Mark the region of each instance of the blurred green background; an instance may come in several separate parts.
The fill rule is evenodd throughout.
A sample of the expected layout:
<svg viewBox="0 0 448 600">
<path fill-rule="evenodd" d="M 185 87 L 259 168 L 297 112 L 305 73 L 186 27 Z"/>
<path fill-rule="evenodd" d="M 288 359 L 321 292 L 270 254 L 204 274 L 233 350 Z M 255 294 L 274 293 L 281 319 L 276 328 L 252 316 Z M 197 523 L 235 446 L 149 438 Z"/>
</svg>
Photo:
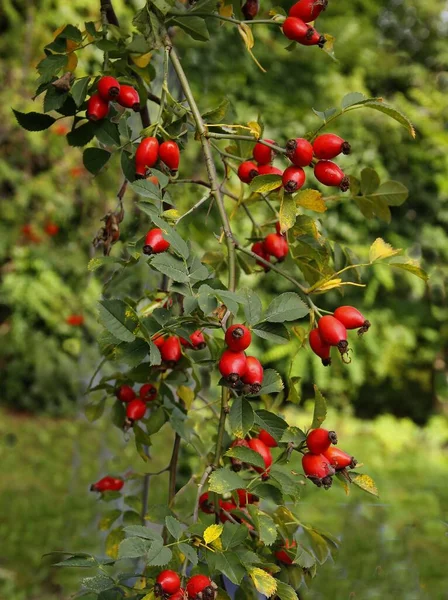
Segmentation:
<svg viewBox="0 0 448 600">
<path fill-rule="evenodd" d="M 326 493 L 306 488 L 302 502 L 303 519 L 323 526 L 343 541 L 334 565 L 326 564 L 304 598 L 395 598 L 436 600 L 446 598 L 447 510 L 448 315 L 446 289 L 448 274 L 448 103 L 448 14 L 443 0 L 332 1 L 318 23 L 320 31 L 336 35 L 335 61 L 315 47 L 287 52 L 285 40 L 276 29 L 257 26 L 254 53 L 268 73 L 262 73 L 248 56 L 237 31 L 211 23 L 212 42 L 206 46 L 177 32 L 174 37 L 202 110 L 214 107 L 227 95 L 240 122 L 263 118 L 267 135 L 281 143 L 320 125 L 312 111 L 337 106 L 344 94 L 354 91 L 382 97 L 407 114 L 416 126 L 417 138 L 414 142 L 403 128 L 374 111 L 361 111 L 340 119 L 333 130 L 350 141 L 354 152 L 343 161 L 346 172 L 357 177 L 364 166 L 375 168 L 383 179 L 398 179 L 411 190 L 407 203 L 392 209 L 392 223 L 365 219 L 352 202 L 338 201 L 322 218 L 322 233 L 363 258 L 377 236 L 420 260 L 431 276 L 428 285 L 406 273 L 395 273 L 380 265 L 363 274 L 367 289 L 350 288 L 343 299 L 337 290 L 318 299 L 321 306 L 330 310 L 342 302 L 357 305 L 374 325 L 367 337 L 354 343 L 354 359 L 348 368 L 336 361 L 330 371 L 297 342 L 277 347 L 259 345 L 262 361 L 284 372 L 292 356 L 303 399 L 310 397 L 312 383 L 317 383 L 334 408 L 328 423 L 344 437 L 344 445 L 365 464 L 381 490 L 379 502 L 354 491 L 347 499 L 341 487 Z M 93 426 L 82 417 L 83 392 L 98 362 L 96 305 L 103 283 L 109 280 L 114 268 L 90 273 L 86 266 L 93 253 L 91 242 L 106 211 L 115 208 L 115 195 L 123 178 L 117 160 L 94 180 L 83 168 L 80 149 L 67 147 L 64 135 L 70 124 L 63 120 L 43 133 L 27 133 L 16 125 L 11 107 L 25 112 L 42 108 L 40 98 L 33 102 L 36 63 L 42 58 L 42 49 L 62 24 L 98 20 L 98 7 L 87 0 L 30 2 L 3 0 L 0 15 L 0 342 L 1 396 L 0 456 L 3 469 L 0 488 L 0 596 L 14 600 L 66 598 L 77 589 L 78 574 L 52 571 L 41 555 L 55 549 L 102 551 L 95 523 L 104 508 L 87 493 L 89 483 L 108 470 L 142 469 L 139 457 L 118 431 L 109 431 L 107 416 Z M 205 252 L 216 252 L 216 242 L 209 232 L 219 230 L 213 210 L 204 229 L 205 212 L 183 220 L 181 230 Z M 108 282 L 108 295 L 132 293 L 148 284 L 141 269 L 133 269 Z M 128 195 L 121 240 L 130 241 L 145 231 L 145 218 L 135 211 Z M 203 177 L 204 171 L 197 144 L 189 143 L 184 154 L 180 177 Z M 266 299 L 288 288 L 272 274 L 243 276 L 244 286 L 262 285 Z M 201 197 L 196 187 L 173 186 L 173 201 L 183 212 Z M 95 74 L 102 58 L 98 50 L 83 54 L 75 75 Z M 122 25 L 129 29 L 133 12 L 142 2 L 114 1 Z M 240 239 L 250 236 L 250 225 L 236 217 L 232 223 Z M 83 314 L 84 326 L 74 328 L 65 321 L 72 314 Z M 262 206 L 253 209 L 262 223 L 270 218 Z M 305 425 L 304 416 L 295 410 L 292 418 Z M 275 5 L 262 3 L 260 17 Z M 60 228 L 55 235 L 48 235 L 50 223 Z M 120 240 L 112 252 L 117 256 L 124 246 Z M 238 193 L 239 185 L 235 181 L 229 186 Z M 158 57 L 150 63 L 159 71 Z"/>
</svg>

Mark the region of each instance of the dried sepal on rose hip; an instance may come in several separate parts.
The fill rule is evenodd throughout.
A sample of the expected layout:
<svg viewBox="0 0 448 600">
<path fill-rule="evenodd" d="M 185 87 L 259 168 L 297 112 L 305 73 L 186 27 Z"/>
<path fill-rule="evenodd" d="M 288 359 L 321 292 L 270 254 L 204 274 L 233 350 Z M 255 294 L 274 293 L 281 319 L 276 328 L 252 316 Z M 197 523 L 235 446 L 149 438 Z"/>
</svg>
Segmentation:
<svg viewBox="0 0 448 600">
<path fill-rule="evenodd" d="M 186 586 L 186 590 L 189 600 L 215 600 L 217 593 L 217 585 L 206 575 L 199 574 L 191 577 L 188 581 Z"/>
<path fill-rule="evenodd" d="M 342 323 L 347 329 L 358 329 L 358 335 L 362 335 L 367 332 L 371 325 L 370 321 L 365 318 L 360 311 L 355 308 L 351 306 L 341 306 L 336 309 L 333 315 L 336 319 Z"/>
<path fill-rule="evenodd" d="M 119 83 L 114 77 L 110 76 L 102 76 L 98 82 L 97 87 L 98 93 L 101 98 L 105 101 L 110 101 L 115 99 L 119 94 L 121 85 Z"/>
<path fill-rule="evenodd" d="M 284 172 L 282 176 L 282 183 L 286 193 L 293 193 L 297 191 L 304 185 L 306 178 L 305 172 L 301 167 L 295 166 L 289 166 Z"/>
<path fill-rule="evenodd" d="M 252 180 L 255 177 L 259 175 L 259 171 L 258 167 L 254 162 L 250 161 L 245 161 L 240 164 L 239 168 L 237 173 L 239 178 L 243 183 L 250 184 Z"/>
<path fill-rule="evenodd" d="M 149 383 L 142 385 L 139 391 L 139 395 L 142 400 L 146 402 L 152 402 L 157 396 L 157 389 L 153 384 Z"/>
</svg>

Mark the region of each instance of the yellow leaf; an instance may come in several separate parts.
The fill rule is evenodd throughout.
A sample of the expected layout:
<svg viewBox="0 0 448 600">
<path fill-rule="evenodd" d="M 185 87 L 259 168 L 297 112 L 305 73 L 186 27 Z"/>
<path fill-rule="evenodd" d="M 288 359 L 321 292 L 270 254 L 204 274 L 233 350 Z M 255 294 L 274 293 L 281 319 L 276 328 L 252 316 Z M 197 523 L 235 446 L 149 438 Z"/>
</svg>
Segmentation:
<svg viewBox="0 0 448 600">
<path fill-rule="evenodd" d="M 225 17 L 229 18 L 232 17 L 233 13 L 233 7 L 232 3 L 227 5 L 223 4 L 219 7 L 219 15 Z"/>
<path fill-rule="evenodd" d="M 155 600 L 155 596 L 154 591 L 151 591 L 142 598 L 140 599 L 143 600 Z"/>
<path fill-rule="evenodd" d="M 167 210 L 162 213 L 162 217 L 166 219 L 171 221 L 175 221 L 181 216 L 178 210 L 174 209 L 171 209 Z"/>
<path fill-rule="evenodd" d="M 133 589 L 141 590 L 146 588 L 146 578 L 144 577 L 140 577 L 135 581 L 133 585 Z"/>
<path fill-rule="evenodd" d="M 400 253 L 402 251 L 399 249 L 394 249 L 391 245 L 387 243 L 381 238 L 377 238 L 373 243 L 370 248 L 369 253 L 369 259 L 371 263 L 375 262 L 376 260 L 380 260 L 394 256 Z"/>
<path fill-rule="evenodd" d="M 78 63 L 78 59 L 76 54 L 75 52 L 71 52 L 66 56 L 68 56 L 68 60 L 66 65 L 64 69 L 67 73 L 67 71 L 74 72 L 76 68 Z"/>
<path fill-rule="evenodd" d="M 328 281 L 323 283 L 316 288 L 315 291 L 324 291 L 340 287 L 341 285 L 342 279 L 340 278 L 335 278 L 337 279 L 332 279 Z"/>
<path fill-rule="evenodd" d="M 279 220 L 282 234 L 294 226 L 296 218 L 296 203 L 294 199 L 291 194 L 284 194 L 280 205 Z"/>
<path fill-rule="evenodd" d="M 365 474 L 359 474 L 352 478 L 352 483 L 356 485 L 368 493 L 377 497 L 379 496 L 378 490 L 376 485 L 373 479 L 369 475 Z"/>
<path fill-rule="evenodd" d="M 133 63 L 140 68 L 145 68 L 150 62 L 152 55 L 151 51 L 147 53 L 143 54 L 130 54 L 130 57 Z"/>
<path fill-rule="evenodd" d="M 190 409 L 193 402 L 195 398 L 195 394 L 193 390 L 185 385 L 181 385 L 180 387 L 179 385 L 177 392 L 178 396 L 184 403 L 187 410 L 187 411 Z"/>
<path fill-rule="evenodd" d="M 67 39 L 66 42 L 66 48 L 67 52 L 72 52 L 78 48 L 79 44 L 76 42 L 72 40 Z"/>
<path fill-rule="evenodd" d="M 221 536 L 223 529 L 223 525 L 221 524 L 217 524 L 209 526 L 204 532 L 203 537 L 203 538 L 206 544 L 210 544 L 216 540 Z"/>
<path fill-rule="evenodd" d="M 242 38 L 251 57 L 260 69 L 264 72 L 267 72 L 261 65 L 256 58 L 252 52 L 252 49 L 254 45 L 254 40 L 252 32 L 250 27 L 246 23 L 242 23 L 238 26 L 238 30 Z"/>
<path fill-rule="evenodd" d="M 295 199 L 297 206 L 317 212 L 322 213 L 326 211 L 327 207 L 321 193 L 316 190 L 308 189 L 299 192 L 295 197 Z"/>
<path fill-rule="evenodd" d="M 247 123 L 251 133 L 258 139 L 260 138 L 262 132 L 261 127 L 257 122 L 251 121 Z"/>
<path fill-rule="evenodd" d="M 270 597 L 274 595 L 277 589 L 277 583 L 275 578 L 261 568 L 248 568 L 249 575 L 252 580 L 257 591 L 266 596 Z"/>
<path fill-rule="evenodd" d="M 113 559 L 117 559 L 118 555 L 118 548 L 120 543 L 124 540 L 125 536 L 124 531 L 120 528 L 111 531 L 106 538 L 105 547 L 106 554 Z"/>
</svg>

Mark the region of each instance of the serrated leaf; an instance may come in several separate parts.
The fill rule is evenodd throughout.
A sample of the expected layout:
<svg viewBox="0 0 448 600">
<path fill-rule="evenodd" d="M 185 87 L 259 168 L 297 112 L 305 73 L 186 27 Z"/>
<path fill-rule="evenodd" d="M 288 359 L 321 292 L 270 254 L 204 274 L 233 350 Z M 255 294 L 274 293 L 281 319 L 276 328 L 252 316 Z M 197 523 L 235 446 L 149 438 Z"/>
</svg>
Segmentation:
<svg viewBox="0 0 448 600">
<path fill-rule="evenodd" d="M 209 110 L 202 114 L 203 120 L 207 123 L 222 123 L 224 120 L 230 106 L 230 102 L 228 98 L 224 98 L 216 108 Z"/>
<path fill-rule="evenodd" d="M 277 529 L 274 520 L 270 516 L 263 512 L 253 505 L 248 505 L 247 508 L 257 531 L 259 533 L 260 541 L 269 546 L 273 544 L 277 537 Z"/>
<path fill-rule="evenodd" d="M 400 269 L 405 270 L 415 275 L 421 279 L 425 282 L 429 280 L 429 275 L 422 269 L 417 265 L 413 264 L 412 262 L 406 263 L 394 262 L 390 262 L 389 265 Z"/>
<path fill-rule="evenodd" d="M 314 407 L 313 420 L 311 425 L 311 429 L 315 429 L 320 427 L 325 420 L 327 413 L 327 405 L 326 400 L 316 385 L 314 385 L 315 398 L 314 403 Z"/>
<path fill-rule="evenodd" d="M 383 183 L 377 188 L 376 192 L 372 194 L 368 194 L 368 198 L 374 202 L 380 199 L 387 203 L 390 206 L 401 206 L 406 200 L 409 194 L 408 189 L 401 182 L 391 180 Z"/>
<path fill-rule="evenodd" d="M 140 338 L 136 338 L 132 343 L 124 343 L 117 347 L 114 354 L 115 360 L 124 362 L 131 367 L 134 367 L 140 364 L 147 356 L 149 352 L 149 346 L 147 342 Z"/>
<path fill-rule="evenodd" d="M 108 535 L 105 542 L 105 551 L 108 556 L 115 560 L 118 556 L 119 545 L 123 540 L 125 536 L 124 530 L 120 526 L 119 528 L 112 530 Z"/>
<path fill-rule="evenodd" d="M 17 121 L 20 126 L 24 129 L 28 131 L 41 131 L 49 128 L 55 121 L 55 119 L 49 115 L 44 114 L 35 112 L 24 113 L 17 111 L 13 109 L 14 114 Z"/>
<path fill-rule="evenodd" d="M 243 305 L 246 321 L 249 326 L 253 325 L 259 321 L 261 317 L 262 311 L 262 304 L 260 299 L 257 294 L 253 291 L 249 289 L 245 289 L 240 293 L 245 300 Z"/>
<path fill-rule="evenodd" d="M 303 442 L 304 442 L 306 438 L 306 434 L 299 428 L 295 426 L 289 426 L 284 432 L 281 438 L 281 443 L 292 443 L 298 446 Z"/>
<path fill-rule="evenodd" d="M 264 429 L 273 436 L 278 443 L 281 440 L 283 433 L 288 426 L 285 420 L 271 412 L 262 409 L 255 412 L 255 422 L 260 428 Z"/>
<path fill-rule="evenodd" d="M 129 342 L 134 341 L 135 337 L 132 332 L 134 327 L 133 324 L 129 323 L 128 307 L 123 301 L 115 299 L 105 300 L 99 303 L 99 317 L 101 322 L 107 330 L 111 332 L 115 337 L 122 341 Z"/>
<path fill-rule="evenodd" d="M 294 321 L 304 317 L 309 313 L 309 308 L 302 300 L 299 295 L 293 292 L 286 292 L 276 297 L 269 306 L 266 312 L 264 320 L 272 322 L 282 323 L 286 321 Z"/>
<path fill-rule="evenodd" d="M 295 202 L 297 206 L 320 213 L 326 212 L 327 208 L 324 200 L 322 195 L 319 191 L 311 189 L 299 191 L 294 197 Z"/>
<path fill-rule="evenodd" d="M 229 415 L 229 425 L 234 436 L 240 438 L 244 438 L 253 426 L 254 422 L 254 413 L 250 402 L 240 397 L 238 397 L 233 400 Z"/>
<path fill-rule="evenodd" d="M 396 255 L 402 252 L 400 249 L 394 249 L 391 245 L 387 243 L 381 238 L 377 238 L 370 247 L 369 252 L 369 261 L 372 263 L 378 260 L 382 260 Z"/>
<path fill-rule="evenodd" d="M 116 146 L 120 145 L 120 137 L 117 124 L 110 121 L 106 119 L 104 119 L 98 123 L 95 131 L 95 135 L 100 143 L 106 146 Z"/>
<path fill-rule="evenodd" d="M 54 567 L 66 567 L 87 568 L 91 568 L 97 566 L 98 564 L 95 558 L 91 556 L 89 557 L 75 555 L 67 558 L 59 562 L 52 565 Z"/>
<path fill-rule="evenodd" d="M 343 110 L 353 105 L 363 101 L 366 99 L 365 95 L 359 92 L 351 92 L 353 93 L 349 93 L 344 96 L 341 102 L 341 106 Z"/>
<path fill-rule="evenodd" d="M 251 193 L 256 193 L 265 194 L 278 188 L 281 186 L 282 180 L 280 175 L 269 174 L 271 175 L 260 175 L 255 177 L 251 182 L 249 188 Z"/>
<path fill-rule="evenodd" d="M 150 265 L 154 268 L 174 281 L 181 283 L 186 283 L 190 279 L 184 262 L 165 252 L 160 254 L 159 254 L 150 259 Z"/>
<path fill-rule="evenodd" d="M 146 557 L 147 562 L 147 566 L 152 566 L 161 567 L 167 565 L 171 561 L 172 557 L 172 552 L 170 548 L 165 546 L 160 548 L 159 544 L 153 544 Z"/>
<path fill-rule="evenodd" d="M 178 16 L 170 20 L 180 27 L 189 35 L 196 40 L 205 42 L 209 40 L 210 36 L 205 22 L 203 18 L 197 17 L 189 17 L 184 19 Z"/>
<path fill-rule="evenodd" d="M 163 542 L 161 535 L 153 530 L 146 527 L 142 525 L 131 525 L 124 528 L 124 532 L 130 536 L 135 537 L 139 537 L 148 540 L 160 542 Z"/>
<path fill-rule="evenodd" d="M 145 556 L 148 550 L 150 549 L 152 542 L 139 537 L 129 537 L 121 542 L 119 546 L 118 555 L 118 559 L 139 558 Z"/>
<path fill-rule="evenodd" d="M 220 537 L 223 531 L 223 525 L 221 524 L 215 524 L 206 528 L 205 532 L 204 530 L 203 538 L 206 544 L 209 545 Z"/>
<path fill-rule="evenodd" d="M 376 497 L 379 497 L 378 489 L 374 481 L 369 475 L 365 474 L 358 474 L 353 471 L 351 478 L 352 483 L 368 493 Z"/>
<path fill-rule="evenodd" d="M 284 581 L 277 580 L 277 587 L 276 594 L 280 600 L 298 600 L 298 597 L 294 589 L 289 585 L 283 582 Z"/>
<path fill-rule="evenodd" d="M 105 575 L 100 574 L 92 577 L 83 578 L 81 582 L 82 586 L 91 591 L 98 593 L 110 589 L 114 587 L 115 583 L 113 579 Z"/>
<path fill-rule="evenodd" d="M 224 523 L 224 530 L 222 535 L 222 539 L 223 549 L 226 550 L 238 546 L 243 543 L 246 539 L 248 535 L 248 529 L 244 524 L 238 525 L 228 522 Z"/>
<path fill-rule="evenodd" d="M 248 573 L 254 585 L 258 592 L 268 597 L 270 597 L 274 595 L 277 589 L 277 580 L 268 573 L 261 568 L 253 567 L 248 567 Z"/>
<path fill-rule="evenodd" d="M 215 552 L 213 555 L 208 557 L 210 566 L 213 566 L 213 570 L 223 574 L 225 576 L 235 585 L 239 585 L 243 579 L 246 573 L 246 571 L 241 562 L 237 553 L 235 552 Z"/>
<path fill-rule="evenodd" d="M 197 565 L 198 563 L 198 558 L 196 550 L 186 543 L 179 543 L 178 547 L 180 551 L 192 565 L 193 567 Z"/>
<path fill-rule="evenodd" d="M 67 134 L 66 138 L 69 145 L 75 147 L 80 147 L 84 146 L 92 140 L 95 134 L 96 127 L 95 123 L 89 121 L 74 129 Z M 103 258 L 109 258 L 108 256 Z"/>
<path fill-rule="evenodd" d="M 265 339 L 275 344 L 284 344 L 289 342 L 290 336 L 288 331 L 285 326 L 281 323 L 275 323 L 263 322 L 255 325 L 252 329 L 252 333 L 263 339 Z"/>
<path fill-rule="evenodd" d="M 111 157 L 111 153 L 103 149 L 99 148 L 87 148 L 83 154 L 83 163 L 85 167 L 88 171 L 94 175 L 98 174 L 101 170 L 106 164 Z"/>
<path fill-rule="evenodd" d="M 307 550 L 302 546 L 298 543 L 296 555 L 293 561 L 293 563 L 297 564 L 301 567 L 307 569 L 311 568 L 316 562 L 315 557 Z"/>
<path fill-rule="evenodd" d="M 174 539 L 179 540 L 183 532 L 185 527 L 178 520 L 171 516 L 167 516 L 165 519 L 165 523 L 167 528 L 169 532 L 174 538 Z"/>
<path fill-rule="evenodd" d="M 209 491 L 215 492 L 221 495 L 232 491 L 239 488 L 244 488 L 244 480 L 233 471 L 227 468 L 222 468 L 215 471 L 210 475 L 209 482 Z"/>
<path fill-rule="evenodd" d="M 295 223 L 296 217 L 296 202 L 292 194 L 284 193 L 281 201 L 279 215 L 279 220 L 281 232 L 284 233 L 293 227 Z"/>
<path fill-rule="evenodd" d="M 278 372 L 273 369 L 265 369 L 263 377 L 262 387 L 258 395 L 261 395 L 275 393 L 282 391 L 284 387 L 283 381 L 281 377 Z"/>
<path fill-rule="evenodd" d="M 161 200 L 161 192 L 158 186 L 148 180 L 144 179 L 140 179 L 131 183 L 131 186 L 134 191 L 141 196 L 157 201 Z M 144 207 L 139 205 L 140 208 L 144 209 Z"/>
<path fill-rule="evenodd" d="M 249 448 L 245 447 L 237 447 L 230 448 L 225 454 L 225 456 L 236 458 L 240 460 L 245 463 L 264 469 L 265 465 L 263 459 L 259 453 Z"/>
<path fill-rule="evenodd" d="M 364 107 L 370 108 L 381 112 L 387 115 L 405 127 L 409 132 L 414 139 L 416 136 L 415 130 L 410 120 L 402 113 L 393 107 L 385 103 L 378 100 L 368 100 L 363 103 Z"/>
<path fill-rule="evenodd" d="M 379 176 L 375 170 L 371 168 L 364 168 L 361 173 L 361 193 L 364 195 L 369 195 L 376 191 L 379 186 L 380 182 Z"/>
<path fill-rule="evenodd" d="M 89 76 L 76 80 L 72 86 L 71 90 L 71 94 L 75 103 L 77 107 L 80 107 L 86 98 L 88 86 L 89 86 L 90 78 Z"/>
<path fill-rule="evenodd" d="M 45 95 L 44 102 L 44 112 L 46 113 L 61 108 L 66 100 L 69 93 L 64 93 L 59 90 L 57 90 L 54 86 L 50 86 L 47 91 Z"/>
</svg>

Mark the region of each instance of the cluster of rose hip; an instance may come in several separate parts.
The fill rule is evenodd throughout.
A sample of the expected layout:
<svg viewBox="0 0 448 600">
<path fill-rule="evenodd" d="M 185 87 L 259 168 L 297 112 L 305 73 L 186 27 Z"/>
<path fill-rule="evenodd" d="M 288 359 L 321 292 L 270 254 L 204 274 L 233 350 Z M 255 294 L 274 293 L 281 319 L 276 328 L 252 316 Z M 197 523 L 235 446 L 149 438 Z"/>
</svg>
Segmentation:
<svg viewBox="0 0 448 600">
<path fill-rule="evenodd" d="M 308 435 L 306 440 L 308 451 L 302 458 L 302 465 L 305 475 L 315 484 L 319 487 L 323 487 L 327 490 L 332 484 L 332 477 L 337 472 L 349 468 L 354 468 L 357 463 L 356 459 L 338 448 L 331 447 L 339 442 L 336 433 L 322 428 L 318 428 L 311 431 Z"/>
<path fill-rule="evenodd" d="M 131 427 L 135 421 L 141 420 L 145 416 L 147 408 L 147 403 L 154 401 L 157 396 L 157 389 L 152 383 L 147 383 L 142 385 L 137 396 L 133 388 L 128 385 L 121 385 L 116 392 L 116 397 L 125 404 L 126 412 L 125 429 Z"/>
<path fill-rule="evenodd" d="M 325 367 L 331 364 L 331 359 L 330 354 L 332 345 L 337 347 L 342 356 L 348 353 L 347 330 L 358 329 L 358 335 L 361 335 L 368 331 L 371 324 L 357 309 L 351 306 L 341 306 L 336 309 L 333 315 L 325 315 L 319 319 L 317 328 L 310 331 L 309 338 L 310 346 L 314 353 L 322 359 L 322 363 Z"/>
<path fill-rule="evenodd" d="M 250 330 L 244 325 L 240 324 L 235 324 L 227 328 L 225 335 L 225 339 L 228 349 L 223 352 L 220 358 L 218 366 L 221 374 L 229 386 L 239 392 L 246 394 L 258 394 L 261 390 L 263 379 L 263 367 L 258 359 L 252 356 L 246 356 L 245 351 L 250 345 L 252 338 Z"/>
<path fill-rule="evenodd" d="M 247 505 L 255 504 L 259 502 L 259 497 L 254 494 L 250 493 L 243 489 L 238 489 L 233 492 L 233 497 L 226 500 L 219 497 L 218 504 L 218 516 L 220 521 L 224 523 L 232 519 L 233 520 L 244 524 L 250 529 L 252 529 L 251 524 L 246 521 L 238 514 L 233 514 L 234 511 L 245 512 Z M 216 508 L 214 502 L 211 500 L 209 492 L 204 492 L 199 499 L 199 508 L 206 514 L 216 514 Z"/>
<path fill-rule="evenodd" d="M 185 588 L 181 588 L 181 580 L 178 574 L 172 570 L 164 570 L 157 576 L 154 588 L 154 595 L 165 600 L 215 600 L 217 593 L 217 585 L 208 577 L 202 574 L 194 575 L 188 579 Z"/>
<path fill-rule="evenodd" d="M 182 356 L 181 345 L 188 349 L 200 350 L 206 347 L 206 342 L 202 331 L 197 330 L 190 335 L 188 341 L 184 338 L 175 335 L 166 337 L 160 335 L 153 339 L 154 344 L 158 347 L 163 363 L 172 369 L 180 360 Z"/>
<path fill-rule="evenodd" d="M 108 76 L 102 76 L 98 82 L 97 87 L 97 93 L 91 96 L 88 101 L 86 114 L 89 120 L 94 121 L 98 121 L 103 119 L 108 115 L 109 111 L 110 102 L 116 102 L 123 107 L 134 110 L 137 113 L 140 109 L 140 100 L 139 95 L 136 89 L 129 85 L 120 84 L 114 77 Z"/>
<path fill-rule="evenodd" d="M 283 171 L 271 165 L 276 155 L 276 151 L 265 143 L 276 145 L 275 141 L 268 139 L 259 141 L 255 145 L 253 151 L 253 157 L 256 162 L 248 160 L 241 163 L 238 170 L 238 177 L 244 183 L 250 184 L 253 178 L 262 175 L 278 175 L 282 177 L 282 184 L 286 193 L 293 193 L 299 190 L 305 184 L 306 176 L 303 168 L 314 164 L 314 174 L 317 180 L 324 185 L 331 187 L 337 187 L 344 192 L 349 189 L 349 179 L 337 164 L 330 160 L 341 154 L 349 154 L 351 149 L 349 143 L 335 134 L 330 133 L 319 135 L 312 143 L 304 138 L 298 138 L 290 139 L 286 145 L 286 156 L 294 164 Z"/>
<path fill-rule="evenodd" d="M 289 9 L 288 16 L 283 24 L 283 32 L 286 37 L 291 40 L 297 42 L 302 45 L 308 46 L 317 45 L 322 48 L 326 41 L 325 37 L 317 32 L 315 28 L 310 25 L 327 6 L 329 0 L 300 0 Z"/>
<path fill-rule="evenodd" d="M 261 478 L 266 481 L 269 477 L 270 471 L 273 461 L 271 449 L 278 446 L 276 441 L 267 431 L 262 429 L 257 436 L 244 439 L 237 439 L 232 442 L 230 448 L 241 447 L 248 448 L 259 454 L 262 458 L 264 463 L 264 468 L 259 467 L 242 462 L 240 459 L 232 457 L 231 460 L 233 470 L 238 472 L 243 469 L 245 470 L 252 469 L 261 474 Z"/>
<path fill-rule="evenodd" d="M 159 160 L 168 168 L 173 176 L 178 171 L 180 160 L 180 151 L 176 142 L 172 140 L 168 140 L 160 143 L 156 137 L 147 137 L 142 139 L 137 148 L 135 156 L 135 171 L 137 179 L 141 179 L 146 177 L 147 171 L 156 165 Z M 149 179 L 156 185 L 158 184 L 157 178 L 153 176 Z"/>
</svg>

